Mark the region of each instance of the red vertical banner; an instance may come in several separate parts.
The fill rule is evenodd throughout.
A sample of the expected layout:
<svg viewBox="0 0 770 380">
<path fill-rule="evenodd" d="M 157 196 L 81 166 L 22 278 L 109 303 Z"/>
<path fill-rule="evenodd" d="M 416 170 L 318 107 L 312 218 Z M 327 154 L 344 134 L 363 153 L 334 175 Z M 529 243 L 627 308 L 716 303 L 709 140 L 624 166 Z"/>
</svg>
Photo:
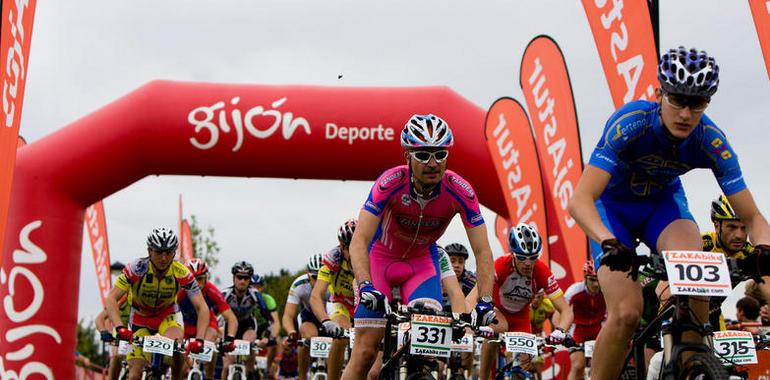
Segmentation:
<svg viewBox="0 0 770 380">
<path fill-rule="evenodd" d="M 111 287 L 110 260 L 105 214 L 102 200 L 85 209 L 85 222 L 90 240 L 96 276 L 102 303 L 105 307 L 105 299 Z"/>
<path fill-rule="evenodd" d="M 506 219 L 498 215 L 495 219 L 495 234 L 502 249 L 504 253 L 509 251 L 508 237 L 508 233 L 510 229 L 510 225 Z"/>
<path fill-rule="evenodd" d="M 647 0 L 626 0 L 622 1 L 592 0 L 582 0 L 584 9 L 590 25 L 615 107 L 618 107 L 633 100 L 643 99 L 650 100 L 654 98 L 654 90 L 658 85 L 656 66 L 658 61 L 653 31 L 648 8 Z"/>
<path fill-rule="evenodd" d="M 25 139 L 20 135 L 18 137 L 17 149 L 22 147 L 23 146 L 27 144 Z"/>
<path fill-rule="evenodd" d="M 575 108 L 569 76 L 564 58 L 556 42 L 546 36 L 538 36 L 531 41 L 526 49 L 521 64 L 520 83 L 531 116 L 537 150 L 540 161 L 544 185 L 548 194 L 545 198 L 549 233 L 548 242 L 551 249 L 551 264 L 552 270 L 561 283 L 567 286 L 582 275 L 582 265 L 587 256 L 587 237 L 567 211 L 568 202 L 581 175 L 583 167 L 579 133 Z"/>
<path fill-rule="evenodd" d="M 529 120 L 523 108 L 516 100 L 509 98 L 499 98 L 490 108 L 487 114 L 485 125 L 485 135 L 488 149 L 497 173 L 499 183 L 503 192 L 511 226 L 521 223 L 533 224 L 544 238 L 548 235 L 547 223 L 545 213 L 545 198 L 539 161 Z M 548 245 L 544 244 L 542 257 L 547 262 L 550 257 Z M 504 251 L 508 253 L 507 235 L 501 239 Z M 496 223 L 496 233 L 499 240 L 501 231 L 497 228 L 500 217 Z"/>
<path fill-rule="evenodd" d="M 748 0 L 749 4 L 757 32 L 760 45 L 764 58 L 765 65 L 768 76 L 770 79 L 770 0 Z"/>
<path fill-rule="evenodd" d="M 192 240 L 191 229 L 188 220 L 184 219 L 181 224 L 180 231 L 180 250 L 182 260 L 185 262 L 193 258 Z"/>
<path fill-rule="evenodd" d="M 19 143 L 18 138 L 24 92 L 26 80 L 33 24 L 36 4 L 36 0 L 25 1 L 3 1 L 0 22 L 0 74 L 2 78 L 2 119 L 0 123 L 0 247 L 3 247 L 10 200 L 11 186 L 16 158 L 16 151 Z M 2 264 L 2 255 L 0 255 L 0 267 Z"/>
</svg>

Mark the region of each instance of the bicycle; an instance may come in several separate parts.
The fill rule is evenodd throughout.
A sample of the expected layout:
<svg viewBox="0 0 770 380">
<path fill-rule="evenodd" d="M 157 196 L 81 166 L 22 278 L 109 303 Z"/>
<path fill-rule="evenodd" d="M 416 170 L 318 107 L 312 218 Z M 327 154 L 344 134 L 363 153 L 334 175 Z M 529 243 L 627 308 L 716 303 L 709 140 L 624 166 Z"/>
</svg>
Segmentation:
<svg viewBox="0 0 770 380">
<path fill-rule="evenodd" d="M 142 373 L 142 380 L 162 380 L 170 378 L 169 373 L 170 366 L 166 364 L 164 358 L 168 356 L 173 358 L 174 353 L 185 353 L 185 343 L 176 341 L 159 335 L 153 335 L 155 336 L 135 337 L 131 343 L 134 349 L 138 348 L 142 348 L 143 352 L 151 354 L 151 359 L 145 366 Z"/>
<path fill-rule="evenodd" d="M 227 354 L 230 355 L 235 356 L 235 362 L 227 366 L 228 373 L 227 380 L 245 380 L 248 378 L 248 374 L 246 366 L 243 361 L 243 357 L 259 350 L 261 346 L 256 342 L 249 342 L 245 340 L 235 340 L 235 349 Z M 257 370 L 253 376 L 257 378 L 262 378 L 262 376 Z"/>
<path fill-rule="evenodd" d="M 710 379 L 726 379 L 730 376 L 718 358 L 714 355 L 712 342 L 713 332 L 709 323 L 702 324 L 696 323 L 689 306 L 689 295 L 672 295 L 652 320 L 645 327 L 638 329 L 632 338 L 630 351 L 626 356 L 624 368 L 619 378 L 625 380 L 643 380 L 647 378 L 647 371 L 644 353 L 645 342 L 660 332 L 663 339 L 663 362 L 661 366 L 660 379 L 687 379 L 691 378 Z M 637 256 L 634 265 L 650 265 L 652 269 L 651 276 L 664 281 L 668 280 L 663 257 L 657 253 L 647 256 Z M 751 278 L 758 278 L 757 274 L 745 275 L 736 259 L 726 258 L 732 282 L 736 283 Z M 703 342 L 683 342 L 682 337 L 685 332 L 695 332 L 703 337 Z M 684 353 L 693 353 L 685 362 L 680 363 Z"/>
<path fill-rule="evenodd" d="M 385 335 L 383 349 L 383 363 L 380 374 L 378 379 L 399 379 L 403 376 L 408 380 L 433 380 L 438 367 L 436 360 L 425 360 L 437 356 L 447 357 L 450 351 L 448 347 L 431 349 L 429 345 L 434 345 L 444 343 L 461 338 L 466 327 L 470 327 L 470 316 L 466 313 L 456 320 L 451 313 L 426 308 L 422 302 L 417 302 L 411 307 L 402 305 L 386 316 Z M 414 346 L 416 353 L 412 353 L 411 331 L 403 331 L 399 335 L 399 328 L 402 323 L 413 323 L 413 318 L 434 319 L 442 322 L 436 323 L 434 327 L 419 326 L 415 341 L 425 341 L 428 345 Z M 446 326 L 452 330 L 448 334 Z"/>
<path fill-rule="evenodd" d="M 215 346 L 213 342 L 205 342 L 203 352 L 198 354 L 190 353 L 189 356 L 193 359 L 187 376 L 187 380 L 205 380 L 205 370 L 204 366 L 211 361 L 215 352 L 223 352 L 221 344 L 219 350 Z"/>
</svg>

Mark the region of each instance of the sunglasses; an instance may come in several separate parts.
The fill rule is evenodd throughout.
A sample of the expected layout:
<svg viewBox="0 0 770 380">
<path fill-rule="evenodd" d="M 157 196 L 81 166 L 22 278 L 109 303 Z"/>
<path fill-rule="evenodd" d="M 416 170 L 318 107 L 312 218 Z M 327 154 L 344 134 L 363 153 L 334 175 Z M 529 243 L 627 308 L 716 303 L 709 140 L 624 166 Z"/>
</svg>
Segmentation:
<svg viewBox="0 0 770 380">
<path fill-rule="evenodd" d="M 440 150 L 433 152 L 420 150 L 416 151 L 409 152 L 410 156 L 416 160 L 423 164 L 427 164 L 433 157 L 437 163 L 440 163 L 447 159 L 449 152 L 448 150 Z"/>
<path fill-rule="evenodd" d="M 250 280 L 250 276 L 245 276 L 235 275 L 236 279 L 241 280 Z"/>
<path fill-rule="evenodd" d="M 710 102 L 710 98 L 704 97 L 680 95 L 681 94 L 664 93 L 663 97 L 667 104 L 676 110 L 680 110 L 687 107 L 693 112 L 703 112 L 708 106 Z"/>
<path fill-rule="evenodd" d="M 535 262 L 536 261 L 539 259 L 540 255 L 534 256 L 535 257 L 523 255 L 514 254 L 516 255 L 514 255 L 518 261 L 526 262 L 527 261 Z"/>
</svg>

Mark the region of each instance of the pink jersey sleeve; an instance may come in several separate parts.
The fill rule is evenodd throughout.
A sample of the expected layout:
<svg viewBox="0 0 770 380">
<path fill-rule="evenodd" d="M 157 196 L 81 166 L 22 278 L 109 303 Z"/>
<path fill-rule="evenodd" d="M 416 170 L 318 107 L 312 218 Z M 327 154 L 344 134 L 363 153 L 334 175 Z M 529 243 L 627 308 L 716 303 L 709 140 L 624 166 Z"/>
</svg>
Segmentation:
<svg viewBox="0 0 770 380">
<path fill-rule="evenodd" d="M 564 294 L 563 293 L 557 281 L 546 264 L 539 260 L 535 264 L 534 274 L 535 280 L 538 287 L 544 289 L 546 296 L 550 299 L 554 299 Z"/>
<path fill-rule="evenodd" d="M 409 185 L 409 172 L 406 165 L 392 168 L 384 172 L 376 181 L 371 189 L 363 208 L 378 217 L 382 216 L 388 202 L 392 196 L 400 190 Z"/>
<path fill-rule="evenodd" d="M 481 213 L 478 199 L 470 183 L 453 171 L 447 170 L 444 179 L 448 191 L 454 199 L 455 206 L 459 212 L 466 228 L 472 228 L 484 224 L 484 220 Z"/>
</svg>

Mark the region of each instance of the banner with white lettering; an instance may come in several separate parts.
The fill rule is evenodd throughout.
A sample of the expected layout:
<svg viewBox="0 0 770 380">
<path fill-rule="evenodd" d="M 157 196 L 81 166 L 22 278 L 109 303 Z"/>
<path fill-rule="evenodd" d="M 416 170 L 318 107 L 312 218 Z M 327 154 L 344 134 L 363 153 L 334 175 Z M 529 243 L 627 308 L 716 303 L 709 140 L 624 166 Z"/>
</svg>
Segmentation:
<svg viewBox="0 0 770 380">
<path fill-rule="evenodd" d="M 588 251 L 587 237 L 567 210 L 568 203 L 582 173 L 583 165 L 580 138 L 574 101 L 569 76 L 564 58 L 560 49 L 556 42 L 548 36 L 541 35 L 533 39 L 526 48 L 522 61 L 520 75 L 520 82 L 532 123 L 544 186 L 547 190 L 545 200 L 548 229 L 549 234 L 541 234 L 549 243 L 552 268 L 554 266 L 566 269 L 553 272 L 562 287 L 566 288 L 578 278 L 582 278 L 582 266 L 587 257 Z"/>
<path fill-rule="evenodd" d="M 85 214 L 85 227 L 88 232 L 91 245 L 92 256 L 102 303 L 106 308 L 105 299 L 111 287 L 110 257 L 106 225 L 106 220 L 103 202 L 99 201 L 86 209 Z"/>
<path fill-rule="evenodd" d="M 2 78 L 2 122 L 0 126 L 0 247 L 2 247 L 6 228 L 17 148 L 19 143 L 18 138 L 29 57 L 36 2 L 36 0 L 2 2 L 2 16 L 0 20 L 0 74 Z M 0 268 L 3 262 L 2 254 L 0 256 Z"/>
<path fill-rule="evenodd" d="M 766 70 L 768 72 L 768 76 L 770 79 L 770 0 L 748 0 L 754 22 L 757 32 L 760 46 L 763 54 Z"/>
<path fill-rule="evenodd" d="M 650 100 L 654 99 L 654 90 L 658 85 L 656 66 L 658 61 L 652 25 L 646 0 L 609 1 L 605 0 L 582 0 L 584 9 L 590 25 L 615 107 L 617 108 L 633 100 L 643 99 Z"/>
<path fill-rule="evenodd" d="M 498 181 L 503 192 L 511 226 L 523 223 L 534 225 L 542 236 L 548 236 L 548 231 L 545 213 L 545 196 L 540 165 L 529 120 L 521 104 L 511 98 L 499 98 L 490 108 L 487 114 L 485 126 L 485 135 L 488 148 L 497 173 Z M 503 246 L 504 252 L 508 252 L 507 233 L 496 228 L 496 233 Z M 543 244 L 543 258 L 546 263 L 550 257 L 548 246 Z M 501 239 L 500 232 L 506 235 Z"/>
</svg>

